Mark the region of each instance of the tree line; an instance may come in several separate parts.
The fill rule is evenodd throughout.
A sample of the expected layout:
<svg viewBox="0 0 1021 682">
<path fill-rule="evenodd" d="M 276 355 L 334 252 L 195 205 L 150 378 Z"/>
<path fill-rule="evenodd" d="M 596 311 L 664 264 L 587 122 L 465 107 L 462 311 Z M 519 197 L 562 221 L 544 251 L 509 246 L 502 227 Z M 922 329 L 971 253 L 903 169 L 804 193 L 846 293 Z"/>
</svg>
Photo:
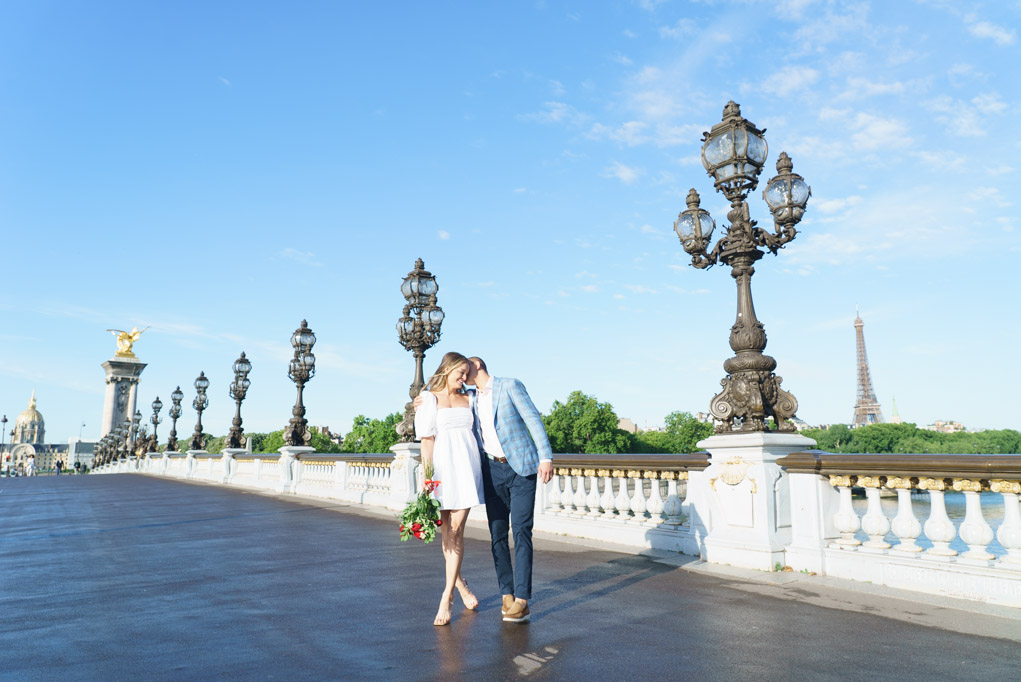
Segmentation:
<svg viewBox="0 0 1021 682">
<path fill-rule="evenodd" d="M 615 454 L 622 453 L 688 453 L 697 451 L 697 442 L 713 434 L 712 424 L 700 422 L 689 413 L 676 411 L 667 415 L 663 431 L 639 431 L 633 434 L 618 427 L 619 419 L 610 403 L 598 401 L 594 396 L 574 390 L 563 403 L 555 400 L 549 413 L 542 416 L 553 453 Z M 322 432 L 313 429 L 310 445 L 319 453 L 386 453 L 399 440 L 395 429 L 403 415 L 395 412 L 382 419 L 371 419 L 361 414 L 354 418 L 352 427 L 339 444 L 333 442 Z M 269 433 L 245 433 L 252 439 L 253 453 L 275 453 L 284 445 L 283 429 Z M 211 453 L 220 453 L 227 436 L 214 437 L 206 435 L 206 450 Z"/>
<path fill-rule="evenodd" d="M 802 434 L 815 440 L 819 450 L 837 453 L 907 453 L 930 454 L 1021 454 L 1021 432 L 1009 429 L 972 432 L 944 433 L 922 429 L 911 423 L 893 424 L 886 423 L 869 425 L 852 429 L 843 424 L 832 425 L 825 429 L 805 429 Z"/>
</svg>

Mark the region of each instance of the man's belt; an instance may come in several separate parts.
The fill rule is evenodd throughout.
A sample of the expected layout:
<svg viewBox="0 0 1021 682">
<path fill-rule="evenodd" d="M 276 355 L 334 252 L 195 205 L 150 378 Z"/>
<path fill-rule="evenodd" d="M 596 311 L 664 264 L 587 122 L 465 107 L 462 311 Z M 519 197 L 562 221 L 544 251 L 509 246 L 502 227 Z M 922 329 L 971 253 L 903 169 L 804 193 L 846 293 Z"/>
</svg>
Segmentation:
<svg viewBox="0 0 1021 682">
<path fill-rule="evenodd" d="M 506 457 L 498 457 L 488 453 L 484 453 L 489 459 L 500 463 L 506 464 L 508 461 Z"/>
</svg>

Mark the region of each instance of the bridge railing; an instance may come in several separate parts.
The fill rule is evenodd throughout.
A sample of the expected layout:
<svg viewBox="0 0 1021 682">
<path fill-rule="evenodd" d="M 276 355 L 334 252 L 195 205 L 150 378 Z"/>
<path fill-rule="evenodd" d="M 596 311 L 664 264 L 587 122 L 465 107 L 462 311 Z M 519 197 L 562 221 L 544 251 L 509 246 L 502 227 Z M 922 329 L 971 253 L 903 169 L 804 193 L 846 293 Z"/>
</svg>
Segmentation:
<svg viewBox="0 0 1021 682">
<path fill-rule="evenodd" d="M 556 455 L 553 480 L 536 490 L 535 529 L 638 549 L 655 548 L 702 556 L 704 560 L 763 568 L 762 562 L 744 564 L 733 551 L 714 557 L 713 546 L 734 546 L 768 553 L 770 568 L 779 567 L 1021 607 L 1021 455 L 861 455 L 804 451 L 780 456 L 759 473 L 740 458 L 697 453 L 689 455 Z M 128 460 L 97 468 L 96 473 L 132 472 L 205 481 L 275 493 L 292 493 L 400 511 L 420 488 L 419 464 L 412 448 L 396 453 L 361 455 L 301 453 L 293 457 L 270 454 L 153 453 L 137 461 Z M 470 514 L 477 524 L 485 521 L 484 507 Z"/>
<path fill-rule="evenodd" d="M 911 589 L 1021 606 L 1021 455 L 843 454 L 810 451 L 793 453 L 775 461 L 789 474 L 792 509 L 792 540 L 786 551 L 787 563 L 795 570 L 805 570 Z M 863 492 L 865 500 L 854 499 Z"/>
</svg>

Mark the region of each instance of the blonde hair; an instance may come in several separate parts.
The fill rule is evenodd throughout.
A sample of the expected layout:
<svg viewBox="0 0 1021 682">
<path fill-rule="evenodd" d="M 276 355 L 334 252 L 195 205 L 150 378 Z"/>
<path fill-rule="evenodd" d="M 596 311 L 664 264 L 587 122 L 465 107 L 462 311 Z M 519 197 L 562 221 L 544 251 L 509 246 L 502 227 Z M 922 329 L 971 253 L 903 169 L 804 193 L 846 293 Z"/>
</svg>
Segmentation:
<svg viewBox="0 0 1021 682">
<path fill-rule="evenodd" d="M 441 389 L 445 387 L 449 375 L 463 364 L 468 363 L 468 359 L 460 353 L 454 352 L 448 352 L 443 357 L 438 368 L 426 383 L 423 391 L 429 391 Z"/>
</svg>

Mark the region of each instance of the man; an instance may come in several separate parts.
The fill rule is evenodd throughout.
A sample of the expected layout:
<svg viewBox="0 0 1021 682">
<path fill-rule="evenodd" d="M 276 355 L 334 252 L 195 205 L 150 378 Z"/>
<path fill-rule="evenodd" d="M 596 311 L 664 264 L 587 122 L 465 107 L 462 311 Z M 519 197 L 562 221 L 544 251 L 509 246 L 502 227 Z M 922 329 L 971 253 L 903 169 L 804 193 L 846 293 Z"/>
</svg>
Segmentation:
<svg viewBox="0 0 1021 682">
<path fill-rule="evenodd" d="M 528 601 L 531 597 L 532 559 L 532 531 L 537 480 L 548 483 L 553 475 L 552 454 L 541 416 L 519 379 L 490 377 L 485 361 L 474 356 L 469 359 L 468 383 L 477 387 L 477 434 L 480 444 L 484 490 L 493 557 L 503 599 L 502 612 L 504 622 L 529 622 L 530 616 Z M 513 526 L 515 551 L 512 563 L 508 540 L 509 526 Z"/>
</svg>

